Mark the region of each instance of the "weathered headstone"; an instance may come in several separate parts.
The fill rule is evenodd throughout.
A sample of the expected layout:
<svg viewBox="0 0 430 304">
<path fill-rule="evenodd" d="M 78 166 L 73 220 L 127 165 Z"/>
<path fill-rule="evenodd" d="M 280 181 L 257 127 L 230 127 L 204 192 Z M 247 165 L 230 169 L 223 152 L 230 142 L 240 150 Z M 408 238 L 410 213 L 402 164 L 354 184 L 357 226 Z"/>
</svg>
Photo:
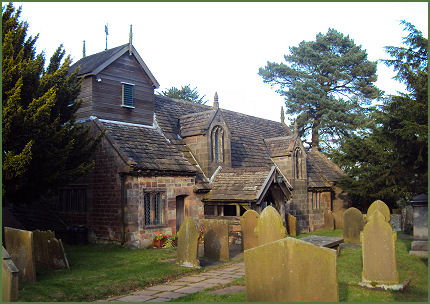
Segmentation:
<svg viewBox="0 0 430 304">
<path fill-rule="evenodd" d="M 199 231 L 197 225 L 191 217 L 188 217 L 181 225 L 178 233 L 177 258 L 177 263 L 182 266 L 189 267 L 193 267 L 197 268 L 200 267 L 198 257 L 197 259 L 198 251 L 198 247 Z"/>
<path fill-rule="evenodd" d="M 283 225 L 283 222 L 281 217 L 277 210 L 271 206 L 267 206 L 261 213 L 258 219 L 257 225 L 255 229 L 257 236 L 259 246 L 268 243 L 281 239 L 286 237 L 286 229 Z"/>
<path fill-rule="evenodd" d="M 391 214 L 391 218 L 389 222 L 391 226 L 394 231 L 401 231 L 401 214 Z"/>
<path fill-rule="evenodd" d="M 363 263 L 362 282 L 366 283 L 382 285 L 391 285 L 399 283 L 399 275 L 397 271 L 395 244 L 397 236 L 397 233 L 393 231 L 390 225 L 386 220 L 385 216 L 379 210 L 375 210 L 367 220 L 367 222 L 360 236 L 362 245 L 362 257 Z"/>
<path fill-rule="evenodd" d="M 243 241 L 243 246 L 244 250 L 252 248 L 257 246 L 258 244 L 257 236 L 254 231 L 256 227 L 258 219 L 259 216 L 257 212 L 253 210 L 247 210 L 242 216 L 240 220 L 241 224 L 242 235 Z"/>
<path fill-rule="evenodd" d="M 287 217 L 288 225 L 288 232 L 290 236 L 295 236 L 297 235 L 296 224 L 297 226 L 296 218 L 290 214 L 288 214 L 288 219 Z"/>
<path fill-rule="evenodd" d="M 288 237 L 244 251 L 246 289 L 246 301 L 259 302 L 338 302 L 338 286 L 336 268 L 336 251 L 326 248 L 316 246 L 293 238 Z"/>
<path fill-rule="evenodd" d="M 22 230 L 6 227 L 4 228 L 5 242 L 6 248 L 12 260 L 16 266 L 19 270 L 19 283 L 32 283 L 36 281 L 36 274 L 34 253 L 33 244 L 33 235 L 31 231 Z"/>
<path fill-rule="evenodd" d="M 335 228 L 334 218 L 333 213 L 331 210 L 325 209 L 324 212 L 324 227 L 325 229 L 329 229 L 334 230 Z"/>
<path fill-rule="evenodd" d="M 7 302 L 14 302 L 18 300 L 18 275 L 19 271 L 11 259 L 4 247 L 2 247 L 2 303 Z"/>
<path fill-rule="evenodd" d="M 413 208 L 413 241 L 411 245 L 411 249 L 409 253 L 420 257 L 428 257 L 428 199 L 427 194 L 421 194 L 414 197 L 411 201 Z"/>
<path fill-rule="evenodd" d="M 380 200 L 376 200 L 370 205 L 367 211 L 367 213 L 366 220 L 369 221 L 369 218 L 371 215 L 375 210 L 379 210 L 384 216 L 386 222 L 389 222 L 390 220 L 390 211 L 388 207 L 384 202 Z"/>
<path fill-rule="evenodd" d="M 50 231 L 44 231 L 34 230 L 33 233 L 34 255 L 35 255 L 36 270 L 47 269 L 69 269 L 68 261 L 63 248 L 62 241 L 55 238 L 54 232 Z"/>
<path fill-rule="evenodd" d="M 335 225 L 335 229 L 343 229 L 344 227 L 343 219 L 344 211 L 345 213 L 346 209 L 340 209 L 335 211 L 334 210 L 333 214 Z"/>
<path fill-rule="evenodd" d="M 344 222 L 343 234 L 344 242 L 347 243 L 360 244 L 360 233 L 363 229 L 364 223 L 363 217 L 361 211 L 356 208 L 352 207 L 345 211 L 344 215 L 343 224 Z"/>
<path fill-rule="evenodd" d="M 204 235 L 204 253 L 206 257 L 217 260 L 225 261 L 229 261 L 229 249 L 228 226 L 229 222 L 226 220 L 205 219 L 203 222 L 205 234 Z"/>
</svg>

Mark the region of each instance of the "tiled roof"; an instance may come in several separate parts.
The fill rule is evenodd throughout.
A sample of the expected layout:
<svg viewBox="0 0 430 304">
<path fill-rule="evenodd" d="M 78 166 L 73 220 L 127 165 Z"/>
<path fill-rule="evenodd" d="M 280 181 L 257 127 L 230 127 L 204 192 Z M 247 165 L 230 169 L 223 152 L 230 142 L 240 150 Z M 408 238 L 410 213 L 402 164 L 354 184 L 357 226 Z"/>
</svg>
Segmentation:
<svg viewBox="0 0 430 304">
<path fill-rule="evenodd" d="M 203 112 L 195 113 L 179 117 L 180 123 L 180 133 L 181 137 L 184 137 L 197 135 L 204 134 L 209 124 L 208 123 L 214 114 L 215 112 L 211 110 Z"/>
<path fill-rule="evenodd" d="M 145 170 L 168 171 L 190 173 L 196 173 L 197 169 L 189 163 L 182 153 L 177 150 L 173 144 L 169 143 L 167 139 L 156 129 L 145 127 L 105 121 L 100 121 L 107 130 L 108 135 L 112 138 L 114 142 L 120 149 L 131 161 L 135 163 L 134 169 Z"/>
<path fill-rule="evenodd" d="M 79 75 L 83 75 L 89 73 L 90 73 L 99 66 L 108 60 L 128 44 L 125 44 L 111 49 L 88 56 L 82 58 L 70 67 L 70 72 L 72 72 L 79 66 L 80 66 Z"/>
<path fill-rule="evenodd" d="M 270 168 L 273 164 L 267 151 L 264 139 L 268 138 L 288 136 L 292 133 L 280 123 L 235 112 L 221 109 L 223 117 L 231 132 L 231 156 L 233 168 L 254 167 L 265 167 Z M 212 107 L 169 98 L 155 94 L 155 111 L 157 121 L 167 138 L 177 138 L 176 134 L 180 134 L 180 126 L 179 121 L 181 117 L 190 114 L 204 112 L 212 113 Z"/>
<path fill-rule="evenodd" d="M 318 151 L 311 151 L 307 153 L 307 167 L 308 181 L 309 187 L 326 187 L 335 182 L 339 181 L 344 173 L 337 166 Z"/>
<path fill-rule="evenodd" d="M 223 168 L 216 174 L 214 179 L 212 182 L 212 190 L 204 196 L 203 201 L 239 201 L 254 202 L 258 200 L 257 196 L 263 186 L 271 171 L 270 166 L 265 168 Z"/>
<path fill-rule="evenodd" d="M 290 136 L 284 137 L 269 138 L 264 140 L 267 148 L 271 157 L 278 157 L 290 155 L 294 147 L 294 144 L 298 136 L 298 135 L 295 134 Z"/>
</svg>

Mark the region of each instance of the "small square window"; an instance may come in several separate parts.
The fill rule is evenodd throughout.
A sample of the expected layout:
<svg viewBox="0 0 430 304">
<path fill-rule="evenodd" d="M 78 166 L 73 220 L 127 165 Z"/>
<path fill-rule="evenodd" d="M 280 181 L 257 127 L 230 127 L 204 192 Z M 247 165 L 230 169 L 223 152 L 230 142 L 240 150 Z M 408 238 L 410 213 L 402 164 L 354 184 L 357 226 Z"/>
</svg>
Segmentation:
<svg viewBox="0 0 430 304">
<path fill-rule="evenodd" d="M 134 108 L 133 101 L 133 90 L 134 84 L 122 83 L 122 105 L 123 107 Z"/>
</svg>

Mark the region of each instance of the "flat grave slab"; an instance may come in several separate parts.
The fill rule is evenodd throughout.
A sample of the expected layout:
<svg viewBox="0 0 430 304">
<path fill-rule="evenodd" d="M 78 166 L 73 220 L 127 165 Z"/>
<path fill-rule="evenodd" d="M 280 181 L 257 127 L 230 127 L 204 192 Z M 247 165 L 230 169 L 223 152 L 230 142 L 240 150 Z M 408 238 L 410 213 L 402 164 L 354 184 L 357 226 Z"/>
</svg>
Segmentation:
<svg viewBox="0 0 430 304">
<path fill-rule="evenodd" d="M 298 239 L 302 241 L 308 242 L 317 246 L 329 248 L 333 249 L 337 249 L 338 245 L 344 242 L 344 238 L 332 237 L 312 235 L 302 238 Z"/>
</svg>

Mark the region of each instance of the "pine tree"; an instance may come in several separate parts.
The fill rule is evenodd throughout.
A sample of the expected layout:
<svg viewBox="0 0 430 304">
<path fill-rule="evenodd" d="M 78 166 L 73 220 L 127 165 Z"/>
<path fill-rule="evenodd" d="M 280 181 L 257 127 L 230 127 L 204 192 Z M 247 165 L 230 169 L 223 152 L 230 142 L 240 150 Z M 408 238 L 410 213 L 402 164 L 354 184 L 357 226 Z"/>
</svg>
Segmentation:
<svg viewBox="0 0 430 304">
<path fill-rule="evenodd" d="M 354 136 L 346 140 L 338 151 L 333 151 L 332 157 L 344 170 L 349 175 L 341 184 L 342 188 L 352 196 L 354 201 L 366 207 L 375 199 L 380 199 L 394 207 L 398 204 L 404 204 L 417 194 L 427 191 L 428 171 L 428 39 L 410 23 L 402 21 L 408 34 L 403 40 L 405 47 L 385 47 L 387 52 L 393 59 L 383 60 L 388 66 L 392 66 L 397 73 L 395 79 L 406 84 L 408 93 L 387 97 L 380 109 L 372 114 L 373 123 L 371 128 L 363 134 Z"/>
<path fill-rule="evenodd" d="M 77 98 L 80 91 L 81 81 L 77 75 L 77 71 L 69 75 L 70 58 L 60 46 L 51 58 L 48 67 L 44 68 L 45 63 L 44 54 L 36 54 L 35 44 L 38 37 L 27 37 L 28 23 L 19 20 L 21 8 L 16 10 L 11 3 L 2 8 L 2 101 L 2 128 L 3 200 L 12 203 L 29 203 L 48 193 L 55 191 L 58 187 L 78 178 L 91 170 L 94 165 L 90 158 L 101 138 L 93 139 L 89 134 L 89 129 L 76 123 L 74 114 L 81 105 Z"/>
<path fill-rule="evenodd" d="M 197 88 L 191 89 L 189 84 L 184 86 L 183 86 L 179 89 L 175 87 L 172 87 L 166 90 L 161 92 L 162 95 L 165 96 L 172 98 L 188 101 L 199 104 L 206 104 L 208 100 L 204 100 L 205 95 L 201 96 L 200 95 L 197 90 Z"/>
<path fill-rule="evenodd" d="M 376 63 L 368 61 L 366 51 L 357 46 L 352 39 L 333 29 L 329 29 L 326 34 L 319 33 L 314 41 L 303 41 L 296 47 L 290 47 L 290 54 L 284 56 L 286 63 L 280 63 L 268 62 L 265 68 L 259 68 L 259 75 L 263 77 L 264 82 L 278 87 L 277 91 L 280 95 L 285 96 L 286 110 L 287 114 L 296 115 L 300 135 L 305 139 L 308 135 L 312 133 L 312 141 L 308 144 L 315 149 L 319 149 L 322 142 L 327 147 L 333 147 L 343 138 L 350 135 L 355 129 L 363 127 L 365 120 L 365 111 L 364 106 L 370 105 L 372 99 L 378 98 L 382 93 L 373 85 L 377 79 L 376 72 Z"/>
</svg>

